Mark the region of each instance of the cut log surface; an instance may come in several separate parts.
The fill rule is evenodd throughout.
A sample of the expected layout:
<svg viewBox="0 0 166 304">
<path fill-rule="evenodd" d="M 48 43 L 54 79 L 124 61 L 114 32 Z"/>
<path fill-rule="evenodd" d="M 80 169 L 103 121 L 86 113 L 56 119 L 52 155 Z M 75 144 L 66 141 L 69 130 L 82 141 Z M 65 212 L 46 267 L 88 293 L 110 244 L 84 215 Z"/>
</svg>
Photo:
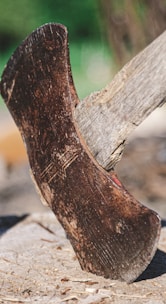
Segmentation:
<svg viewBox="0 0 166 304">
<path fill-rule="evenodd" d="M 4 218 L 0 218 L 1 229 L 5 225 L 6 231 L 2 230 L 3 232 L 0 239 L 0 284 L 1 288 L 0 293 L 0 303 L 39 303 L 44 304 L 48 303 L 91 304 L 96 304 L 100 303 L 105 304 L 111 303 L 122 304 L 132 303 L 137 304 L 143 303 L 150 304 L 155 303 L 162 304 L 166 303 L 166 227 L 163 226 L 159 244 L 159 248 L 154 259 L 148 268 L 137 282 L 129 285 L 125 283 L 111 280 L 82 271 L 76 258 L 70 243 L 66 238 L 64 231 L 52 213 L 46 213 L 44 214 L 33 214 L 11 228 L 7 230 L 6 222 Z"/>
<path fill-rule="evenodd" d="M 115 77 L 114 80 L 101 91 L 94 93 L 78 104 L 75 111 L 75 117 L 83 137 L 86 141 L 88 146 L 95 158 L 102 166 L 108 170 L 112 168 L 118 161 L 123 151 L 125 142 L 132 131 L 157 107 L 163 105 L 166 100 L 166 31 L 145 49 L 128 63 L 123 68 Z"/>
</svg>

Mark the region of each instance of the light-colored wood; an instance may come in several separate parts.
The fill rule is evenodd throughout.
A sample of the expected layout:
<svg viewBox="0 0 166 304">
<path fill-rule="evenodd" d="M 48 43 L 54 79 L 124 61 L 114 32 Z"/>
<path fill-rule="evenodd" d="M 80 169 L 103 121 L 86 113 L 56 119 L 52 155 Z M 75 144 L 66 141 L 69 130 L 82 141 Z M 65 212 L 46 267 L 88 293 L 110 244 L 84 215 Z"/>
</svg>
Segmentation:
<svg viewBox="0 0 166 304">
<path fill-rule="evenodd" d="M 0 239 L 0 303 L 8 304 L 9 303 L 28 303 L 49 304 L 53 303 L 60 304 L 64 303 L 73 304 L 88 304 L 92 303 L 113 304 L 127 304 L 131 303 L 138 304 L 150 304 L 155 303 L 164 304 L 166 300 L 166 228 L 163 226 L 159 244 L 159 249 L 154 260 L 144 275 L 144 279 L 129 285 L 123 282 L 115 281 L 111 280 L 82 271 L 76 258 L 73 250 L 62 228 L 52 213 L 46 213 L 44 214 L 33 214 L 4 233 Z M 3 221 L 1 217 L 1 226 Z"/>
<path fill-rule="evenodd" d="M 115 77 L 112 82 L 105 87 L 102 91 L 92 94 L 79 103 L 75 111 L 74 115 L 81 133 L 94 157 L 102 166 L 108 170 L 112 168 L 117 162 L 119 160 L 124 148 L 125 142 L 129 135 L 155 108 L 164 104 L 166 100 L 166 31 L 145 49 L 127 64 L 123 68 Z M 97 62 L 96 64 L 96 74 L 97 72 Z"/>
</svg>

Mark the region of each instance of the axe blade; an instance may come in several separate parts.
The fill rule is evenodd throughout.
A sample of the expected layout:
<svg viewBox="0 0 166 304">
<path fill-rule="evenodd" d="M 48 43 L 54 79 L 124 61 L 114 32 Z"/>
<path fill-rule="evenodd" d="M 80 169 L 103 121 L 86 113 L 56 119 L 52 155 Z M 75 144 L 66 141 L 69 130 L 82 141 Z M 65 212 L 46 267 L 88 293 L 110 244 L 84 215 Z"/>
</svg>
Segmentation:
<svg viewBox="0 0 166 304">
<path fill-rule="evenodd" d="M 142 273 L 151 261 L 156 251 L 160 232 L 160 218 L 155 212 L 143 206 L 130 195 L 117 178 L 114 171 L 107 172 L 95 161 L 79 131 L 79 127 L 76 123 L 73 114 L 74 109 L 79 101 L 73 83 L 69 61 L 67 31 L 65 27 L 59 24 L 47 24 L 37 29 L 19 46 L 9 61 L 4 71 L 0 85 L 1 94 L 20 131 L 25 143 L 32 173 L 36 186 L 42 198 L 51 208 L 64 228 L 69 239 L 74 249 L 82 269 L 109 278 L 132 282 Z"/>
</svg>

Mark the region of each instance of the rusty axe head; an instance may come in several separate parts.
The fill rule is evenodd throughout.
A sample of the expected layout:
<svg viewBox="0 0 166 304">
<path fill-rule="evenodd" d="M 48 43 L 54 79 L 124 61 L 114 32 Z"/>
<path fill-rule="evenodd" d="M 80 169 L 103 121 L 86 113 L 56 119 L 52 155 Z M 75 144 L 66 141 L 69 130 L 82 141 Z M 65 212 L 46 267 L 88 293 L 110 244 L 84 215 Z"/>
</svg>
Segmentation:
<svg viewBox="0 0 166 304">
<path fill-rule="evenodd" d="M 150 262 L 156 250 L 160 231 L 160 219 L 156 213 L 140 204 L 130 195 L 117 178 L 113 170 L 108 173 L 95 161 L 79 131 L 79 127 L 76 123 L 73 114 L 74 109 L 79 101 L 73 83 L 69 62 L 67 32 L 64 26 L 57 24 L 47 24 L 34 31 L 17 49 L 9 61 L 3 73 L 0 88 L 2 96 L 20 131 L 25 143 L 33 177 L 37 187 L 43 199 L 53 211 L 64 228 L 69 239 L 74 249 L 82 269 L 109 278 L 123 280 L 130 282 L 134 281 L 145 269 Z"/>
</svg>

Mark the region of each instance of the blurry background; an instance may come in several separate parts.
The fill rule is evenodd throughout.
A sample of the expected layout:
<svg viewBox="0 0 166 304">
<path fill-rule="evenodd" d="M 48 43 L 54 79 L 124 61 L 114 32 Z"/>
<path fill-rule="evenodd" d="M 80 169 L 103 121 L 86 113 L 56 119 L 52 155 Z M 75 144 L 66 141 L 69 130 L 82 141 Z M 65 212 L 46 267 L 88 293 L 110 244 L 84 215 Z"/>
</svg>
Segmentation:
<svg viewBox="0 0 166 304">
<path fill-rule="evenodd" d="M 0 0 L 0 7 L 1 16 L 0 21 L 0 74 L 12 53 L 25 37 L 42 24 L 50 22 L 62 23 L 67 26 L 69 34 L 70 54 L 74 81 L 80 100 L 92 92 L 100 89 L 108 83 L 119 69 L 136 54 L 166 29 L 166 0 L 94 0 L 86 0 L 82 1 L 70 0 Z M 162 216 L 166 218 L 166 137 L 166 122 L 165 117 L 166 111 L 164 107 L 155 111 L 131 137 L 125 151 L 124 156 L 117 168 L 119 176 L 126 186 L 137 199 L 157 210 Z M 22 214 L 27 212 L 42 211 L 46 210 L 41 204 L 29 176 L 29 169 L 24 147 L 14 124 L 0 96 L 0 215 L 11 214 Z"/>
</svg>

